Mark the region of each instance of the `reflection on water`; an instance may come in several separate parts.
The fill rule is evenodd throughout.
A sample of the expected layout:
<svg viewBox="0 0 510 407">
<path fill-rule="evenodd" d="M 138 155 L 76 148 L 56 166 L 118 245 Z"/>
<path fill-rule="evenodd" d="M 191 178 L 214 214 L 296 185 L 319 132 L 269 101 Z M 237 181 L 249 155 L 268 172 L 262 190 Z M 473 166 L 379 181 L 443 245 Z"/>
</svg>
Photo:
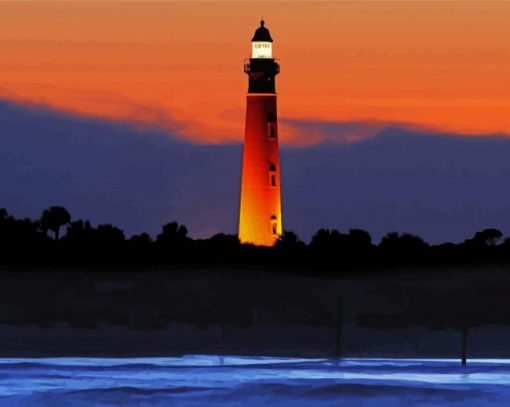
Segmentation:
<svg viewBox="0 0 510 407">
<path fill-rule="evenodd" d="M 510 360 L 470 360 L 467 368 L 461 368 L 458 360 L 430 359 L 349 359 L 345 360 L 256 357 L 239 357 L 216 355 L 191 355 L 182 357 L 166 358 L 25 358 L 0 359 L 0 406 L 52 406 L 56 405 L 77 406 L 116 406 L 124 405 L 165 406 L 169 405 L 196 406 L 242 405 L 246 407 L 263 405 L 322 406 L 354 405 L 375 406 L 415 405 L 432 406 L 456 404 L 471 406 L 487 405 L 510 406 Z"/>
</svg>

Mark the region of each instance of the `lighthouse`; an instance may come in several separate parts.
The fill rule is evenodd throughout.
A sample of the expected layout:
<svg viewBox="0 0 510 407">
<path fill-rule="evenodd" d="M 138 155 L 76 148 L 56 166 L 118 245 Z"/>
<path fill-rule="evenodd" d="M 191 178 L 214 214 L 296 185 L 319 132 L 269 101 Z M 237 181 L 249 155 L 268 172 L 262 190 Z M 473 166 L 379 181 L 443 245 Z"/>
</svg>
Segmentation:
<svg viewBox="0 0 510 407">
<path fill-rule="evenodd" d="M 279 71 L 279 65 L 272 56 L 272 38 L 262 19 L 252 39 L 252 50 L 251 57 L 245 61 L 244 71 L 248 76 L 248 89 L 246 107 L 245 132 L 243 151 L 239 219 L 239 238 L 242 243 L 251 243 L 256 245 L 269 246 L 273 245 L 282 233 L 279 148 L 277 118 L 277 98 L 275 84 L 275 78 Z"/>
</svg>

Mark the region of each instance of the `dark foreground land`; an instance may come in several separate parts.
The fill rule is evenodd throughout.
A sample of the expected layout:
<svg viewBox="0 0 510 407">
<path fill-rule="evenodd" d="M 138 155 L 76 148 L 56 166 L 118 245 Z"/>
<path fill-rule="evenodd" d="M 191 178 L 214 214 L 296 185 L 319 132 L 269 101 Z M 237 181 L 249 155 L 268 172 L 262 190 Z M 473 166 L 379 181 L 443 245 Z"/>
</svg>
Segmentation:
<svg viewBox="0 0 510 407">
<path fill-rule="evenodd" d="M 160 269 L 87 268 L 83 269 L 64 267 L 29 269 L 5 269 L 0 272 L 0 356 L 62 356 L 66 355 L 123 356 L 163 355 L 194 353 L 322 356 L 412 357 L 461 357 L 463 340 L 469 357 L 510 357 L 510 263 L 501 262 L 472 265 L 386 269 L 344 270 L 340 273 L 300 269 L 296 274 L 292 269 L 232 267 L 179 267 Z"/>
<path fill-rule="evenodd" d="M 111 224 L 94 226 L 87 220 L 73 220 L 66 208 L 54 206 L 43 211 L 40 219 L 19 219 L 0 208 L 0 356 L 91 355 L 131 356 L 193 353 L 326 356 L 439 357 L 510 357 L 510 241 L 497 229 L 484 229 L 462 242 L 431 245 L 413 234 L 390 232 L 376 245 L 367 231 L 356 229 L 343 232 L 320 228 L 307 245 L 293 232 L 285 232 L 271 248 L 240 243 L 238 236 L 218 234 L 206 239 L 193 239 L 187 236 L 187 228 L 175 222 L 166 223 L 155 238 L 146 233 L 127 238 L 122 230 Z"/>
</svg>

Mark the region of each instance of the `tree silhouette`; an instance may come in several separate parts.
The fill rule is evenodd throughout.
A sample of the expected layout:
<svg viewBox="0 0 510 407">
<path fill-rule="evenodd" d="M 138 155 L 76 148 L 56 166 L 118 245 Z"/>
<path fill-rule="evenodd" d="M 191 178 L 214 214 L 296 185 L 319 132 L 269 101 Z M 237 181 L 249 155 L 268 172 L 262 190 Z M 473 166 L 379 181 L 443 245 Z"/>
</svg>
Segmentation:
<svg viewBox="0 0 510 407">
<path fill-rule="evenodd" d="M 368 250 L 372 248 L 372 239 L 369 233 L 363 230 L 359 229 L 349 229 L 349 244 L 354 250 L 359 251 Z"/>
<path fill-rule="evenodd" d="M 165 224 L 162 229 L 162 233 L 157 235 L 157 242 L 165 244 L 181 244 L 187 241 L 187 237 L 188 229 L 183 225 L 179 225 L 176 221 Z"/>
<path fill-rule="evenodd" d="M 494 228 L 490 228 L 476 233 L 471 242 L 479 245 L 488 246 L 495 246 L 502 237 L 503 236 L 502 232 Z"/>
<path fill-rule="evenodd" d="M 94 230 L 91 225 L 89 221 L 78 220 L 70 223 L 67 227 L 66 231 L 65 240 L 73 243 L 80 244 L 88 244 L 94 241 Z"/>
<path fill-rule="evenodd" d="M 310 248 L 326 252 L 336 252 L 340 248 L 346 243 L 346 235 L 345 235 L 334 229 L 331 230 L 327 229 L 319 229 L 312 237 L 310 244 Z"/>
<path fill-rule="evenodd" d="M 119 228 L 110 224 L 102 224 L 97 227 L 95 234 L 95 238 L 97 242 L 106 245 L 118 245 L 122 244 L 125 240 L 124 232 Z"/>
<path fill-rule="evenodd" d="M 495 256 L 499 250 L 497 244 L 503 235 L 501 231 L 491 228 L 476 232 L 473 238 L 465 240 L 460 246 L 460 247 L 463 252 L 464 257 L 474 260 L 478 260 L 487 259 Z"/>
<path fill-rule="evenodd" d="M 230 235 L 222 233 L 214 234 L 210 239 L 207 240 L 207 246 L 215 250 L 221 250 L 223 251 L 228 250 L 232 251 L 237 249 L 240 244 L 239 239 L 237 235 Z"/>
<path fill-rule="evenodd" d="M 71 216 L 68 211 L 64 208 L 59 206 L 53 206 L 43 211 L 40 221 L 41 228 L 46 232 L 50 229 L 54 234 L 54 239 L 59 241 L 59 233 L 61 227 L 67 224 L 71 221 Z"/>
<path fill-rule="evenodd" d="M 278 239 L 275 244 L 275 248 L 286 250 L 293 250 L 297 248 L 302 248 L 306 245 L 300 240 L 298 235 L 292 231 L 285 231 Z"/>
<path fill-rule="evenodd" d="M 407 233 L 400 234 L 396 232 L 391 232 L 382 238 L 378 248 L 385 259 L 392 264 L 405 263 L 421 263 L 426 259 L 429 246 L 421 237 Z"/>
<path fill-rule="evenodd" d="M 136 247 L 140 247 L 144 248 L 149 246 L 152 244 L 152 240 L 151 236 L 147 233 L 142 233 L 137 235 L 133 235 L 129 240 L 129 242 L 132 246 Z"/>
</svg>

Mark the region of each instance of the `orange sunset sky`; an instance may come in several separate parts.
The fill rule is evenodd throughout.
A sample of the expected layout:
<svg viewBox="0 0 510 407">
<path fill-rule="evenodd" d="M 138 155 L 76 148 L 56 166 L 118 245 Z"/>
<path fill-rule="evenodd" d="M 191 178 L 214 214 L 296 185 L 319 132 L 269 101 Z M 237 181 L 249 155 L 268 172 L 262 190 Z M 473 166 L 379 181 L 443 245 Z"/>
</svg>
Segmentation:
<svg viewBox="0 0 510 407">
<path fill-rule="evenodd" d="M 21 1 L 17 2 L 0 1 L 0 98 L 19 102 L 46 106 L 79 114 L 146 123 L 167 128 L 185 138 L 204 143 L 239 142 L 243 140 L 245 97 L 247 79 L 243 71 L 243 59 L 249 57 L 251 38 L 263 14 L 274 40 L 274 55 L 281 60 L 281 73 L 277 79 L 280 118 L 332 122 L 367 121 L 399 123 L 434 130 L 465 134 L 510 133 L 510 3 L 485 1 L 423 2 L 410 1 L 390 2 L 377 1 L 325 2 L 170 2 Z M 284 120 L 280 135 L 284 143 L 301 145 L 320 140 L 320 135 L 306 134 Z"/>
</svg>

